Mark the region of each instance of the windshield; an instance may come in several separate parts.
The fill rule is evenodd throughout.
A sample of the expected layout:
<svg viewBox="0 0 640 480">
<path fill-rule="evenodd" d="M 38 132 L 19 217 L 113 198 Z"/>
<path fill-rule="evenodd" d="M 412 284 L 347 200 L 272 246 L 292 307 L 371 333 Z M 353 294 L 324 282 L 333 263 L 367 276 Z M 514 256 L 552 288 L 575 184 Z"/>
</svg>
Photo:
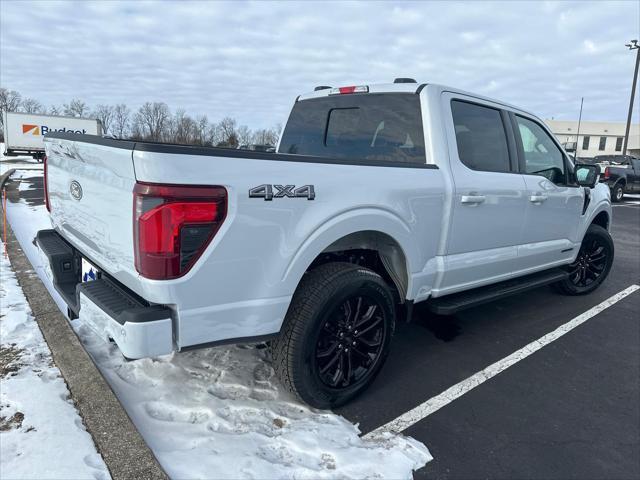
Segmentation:
<svg viewBox="0 0 640 480">
<path fill-rule="evenodd" d="M 415 94 L 392 93 L 394 94 L 361 94 L 339 95 L 310 99 L 296 102 L 284 131 L 280 146 L 279 152 L 314 156 L 411 163 L 425 163 L 425 152 L 419 96 Z"/>
</svg>

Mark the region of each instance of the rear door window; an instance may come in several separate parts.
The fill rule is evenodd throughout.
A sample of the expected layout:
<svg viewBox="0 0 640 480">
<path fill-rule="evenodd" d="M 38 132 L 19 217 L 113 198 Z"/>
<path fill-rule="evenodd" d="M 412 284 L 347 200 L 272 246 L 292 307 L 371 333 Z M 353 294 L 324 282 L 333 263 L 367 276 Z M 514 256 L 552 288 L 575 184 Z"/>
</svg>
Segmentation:
<svg viewBox="0 0 640 480">
<path fill-rule="evenodd" d="M 453 100 L 451 106 L 455 130 L 458 155 L 462 163 L 473 170 L 496 172 L 510 172 L 510 160 L 506 134 L 501 114 L 497 109 L 463 101 Z"/>
<path fill-rule="evenodd" d="M 298 101 L 294 106 L 281 140 L 279 152 L 285 153 L 358 160 L 411 163 L 426 163 L 419 94 L 391 94 L 362 94 L 338 95 Z"/>
</svg>

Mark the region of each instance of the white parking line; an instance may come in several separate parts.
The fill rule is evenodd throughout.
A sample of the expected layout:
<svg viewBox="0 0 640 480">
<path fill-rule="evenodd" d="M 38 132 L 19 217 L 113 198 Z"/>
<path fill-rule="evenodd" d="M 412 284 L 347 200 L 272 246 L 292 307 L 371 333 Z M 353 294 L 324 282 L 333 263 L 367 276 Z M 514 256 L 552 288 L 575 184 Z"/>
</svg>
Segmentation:
<svg viewBox="0 0 640 480">
<path fill-rule="evenodd" d="M 466 379 L 449 388 L 441 393 L 384 425 L 366 434 L 363 438 L 372 438 L 386 432 L 399 433 L 432 414 L 473 389 L 554 341 L 634 292 L 640 288 L 640 286 L 634 284 L 604 301 L 559 327 L 555 330 L 532 342 L 508 356 L 496 362 Z"/>
</svg>

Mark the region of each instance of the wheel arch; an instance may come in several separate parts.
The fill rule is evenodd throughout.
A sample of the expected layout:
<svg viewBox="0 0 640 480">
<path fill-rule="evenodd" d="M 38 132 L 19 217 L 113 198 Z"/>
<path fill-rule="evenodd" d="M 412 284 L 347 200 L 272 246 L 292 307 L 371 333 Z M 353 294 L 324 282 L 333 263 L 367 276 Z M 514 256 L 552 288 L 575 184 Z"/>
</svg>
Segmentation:
<svg viewBox="0 0 640 480">
<path fill-rule="evenodd" d="M 590 223 L 591 224 L 595 224 L 600 226 L 606 229 L 607 230 L 609 230 L 610 222 L 610 217 L 607 211 L 603 210 L 598 213 L 595 216 Z"/>
<path fill-rule="evenodd" d="M 285 271 L 282 280 L 296 289 L 305 272 L 314 266 L 322 255 L 338 252 L 360 250 L 374 251 L 378 253 L 383 264 L 403 300 L 411 288 L 411 272 L 417 268 L 420 251 L 409 226 L 399 217 L 390 211 L 374 209 L 360 209 L 344 213 L 322 224 L 309 235 L 295 253 Z"/>
<path fill-rule="evenodd" d="M 406 255 L 398 242 L 388 234 L 373 230 L 365 230 L 352 233 L 338 239 L 318 254 L 307 270 L 313 269 L 317 265 L 331 261 L 345 261 L 366 267 L 381 275 L 388 283 L 394 286 L 399 300 L 403 302 L 407 295 L 409 284 L 409 274 Z"/>
</svg>

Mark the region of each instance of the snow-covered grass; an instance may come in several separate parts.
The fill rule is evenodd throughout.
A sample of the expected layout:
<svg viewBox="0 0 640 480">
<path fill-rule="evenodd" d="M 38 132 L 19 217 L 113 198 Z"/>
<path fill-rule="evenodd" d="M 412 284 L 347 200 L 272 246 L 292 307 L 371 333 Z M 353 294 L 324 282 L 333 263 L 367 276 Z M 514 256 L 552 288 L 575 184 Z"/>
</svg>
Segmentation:
<svg viewBox="0 0 640 480">
<path fill-rule="evenodd" d="M 175 478 L 411 478 L 412 471 L 423 466 L 432 458 L 425 446 L 416 440 L 399 435 L 390 435 L 372 440 L 363 440 L 356 425 L 329 411 L 312 410 L 294 399 L 277 383 L 265 349 L 245 346 L 220 347 L 180 353 L 153 359 L 125 361 L 115 346 L 104 341 L 82 324 L 82 319 L 71 322 L 83 343 L 165 470 Z M 18 239 L 37 272 L 52 292 L 51 283 L 44 273 L 44 265 L 32 241 L 38 229 L 51 227 L 44 206 L 30 206 L 21 201 L 8 204 L 8 219 Z M 65 306 L 55 292 L 60 307 Z"/>
<path fill-rule="evenodd" d="M 71 400 L 65 383 L 52 361 L 50 352 L 35 321 L 9 262 L 4 253 L 0 254 L 0 476 L 7 479 L 30 478 L 51 479 L 110 478 L 106 467 Z"/>
</svg>

